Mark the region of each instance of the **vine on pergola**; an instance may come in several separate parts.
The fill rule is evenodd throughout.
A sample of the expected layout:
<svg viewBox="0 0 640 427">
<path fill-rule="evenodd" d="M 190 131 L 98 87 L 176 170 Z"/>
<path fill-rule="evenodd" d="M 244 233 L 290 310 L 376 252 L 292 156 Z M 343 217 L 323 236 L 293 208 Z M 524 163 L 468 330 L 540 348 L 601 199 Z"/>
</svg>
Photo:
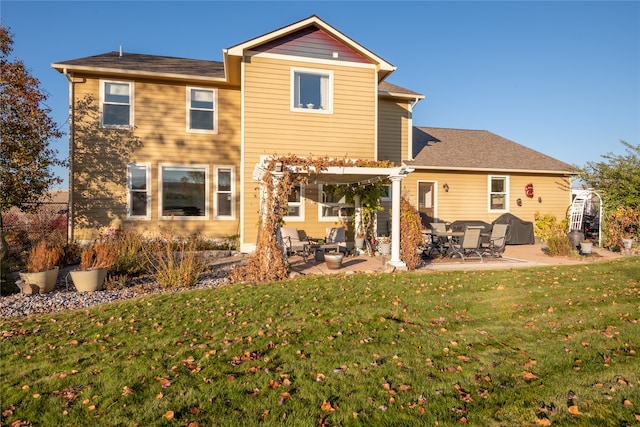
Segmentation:
<svg viewBox="0 0 640 427">
<path fill-rule="evenodd" d="M 286 259 L 286 252 L 279 236 L 280 227 L 287 210 L 287 200 L 296 183 L 305 185 L 314 179 L 315 174 L 332 167 L 369 167 L 386 168 L 393 167 L 393 163 L 389 161 L 383 161 L 339 159 L 331 159 L 327 157 L 315 158 L 311 157 L 303 158 L 291 154 L 286 156 L 273 155 L 268 161 L 261 165 L 264 171 L 262 181 L 260 210 L 256 248 L 245 264 L 234 269 L 229 276 L 233 282 L 258 283 L 285 280 L 289 274 L 289 265 Z M 276 173 L 276 166 L 283 171 Z"/>
</svg>

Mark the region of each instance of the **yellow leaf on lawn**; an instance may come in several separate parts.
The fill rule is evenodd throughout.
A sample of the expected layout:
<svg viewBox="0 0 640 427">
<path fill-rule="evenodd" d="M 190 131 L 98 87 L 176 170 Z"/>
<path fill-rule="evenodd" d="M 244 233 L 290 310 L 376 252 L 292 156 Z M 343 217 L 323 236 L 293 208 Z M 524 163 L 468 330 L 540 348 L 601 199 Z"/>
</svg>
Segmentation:
<svg viewBox="0 0 640 427">
<path fill-rule="evenodd" d="M 577 405 L 571 405 L 573 406 L 569 406 L 568 410 L 571 415 L 577 416 L 582 415 Z"/>
<path fill-rule="evenodd" d="M 325 400 L 322 404 L 321 407 L 322 410 L 326 412 L 331 412 L 335 411 L 335 410 L 330 403 Z"/>
<path fill-rule="evenodd" d="M 166 419 L 170 420 L 174 418 L 174 411 L 168 411 L 162 416 Z"/>
<path fill-rule="evenodd" d="M 540 426 L 547 427 L 551 425 L 553 423 L 547 418 L 544 418 L 536 420 L 536 424 Z"/>
<path fill-rule="evenodd" d="M 524 379 L 528 381 L 530 381 L 534 380 L 538 378 L 535 374 L 528 372 L 526 372 L 523 376 Z"/>
</svg>

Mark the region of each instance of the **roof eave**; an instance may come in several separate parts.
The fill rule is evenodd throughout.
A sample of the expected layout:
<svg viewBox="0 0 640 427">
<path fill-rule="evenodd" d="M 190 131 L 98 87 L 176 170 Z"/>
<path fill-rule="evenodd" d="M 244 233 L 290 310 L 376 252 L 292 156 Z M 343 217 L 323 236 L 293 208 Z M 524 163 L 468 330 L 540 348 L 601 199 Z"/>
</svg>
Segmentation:
<svg viewBox="0 0 640 427">
<path fill-rule="evenodd" d="M 420 99 L 419 100 L 425 99 L 425 96 L 420 94 L 413 94 L 394 92 L 379 90 L 378 93 L 379 96 L 385 96 L 393 98 L 404 98 L 412 100 Z"/>
<path fill-rule="evenodd" d="M 225 82 L 227 81 L 226 77 L 213 77 L 193 75 L 173 73 L 160 73 L 145 71 L 120 69 L 103 67 L 72 66 L 62 63 L 54 63 L 50 65 L 60 73 L 69 72 L 83 72 L 93 74 L 120 76 L 145 76 L 159 78 L 164 78 L 174 80 L 220 82 Z"/>
<path fill-rule="evenodd" d="M 405 164 L 417 170 L 462 171 L 485 172 L 508 173 L 521 173 L 538 174 L 575 175 L 580 172 L 577 170 L 551 170 L 553 169 L 545 170 L 524 169 L 506 168 L 484 168 L 462 167 L 438 166 L 430 166 L 418 165 L 410 161 L 406 161 Z"/>
</svg>

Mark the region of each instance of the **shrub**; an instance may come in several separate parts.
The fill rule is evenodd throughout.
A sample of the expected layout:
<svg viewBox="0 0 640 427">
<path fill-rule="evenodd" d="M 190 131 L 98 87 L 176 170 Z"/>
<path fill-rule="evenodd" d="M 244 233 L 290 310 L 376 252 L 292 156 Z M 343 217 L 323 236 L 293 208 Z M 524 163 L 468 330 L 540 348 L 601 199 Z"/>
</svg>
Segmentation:
<svg viewBox="0 0 640 427">
<path fill-rule="evenodd" d="M 64 254 L 63 250 L 60 246 L 54 245 L 43 240 L 40 240 L 30 251 L 27 263 L 27 272 L 41 272 L 50 270 L 57 266 Z"/>
<path fill-rule="evenodd" d="M 551 256 L 569 256 L 572 252 L 572 246 L 570 241 L 568 237 L 564 235 L 550 237 L 547 241 L 547 254 Z"/>
<path fill-rule="evenodd" d="M 205 267 L 200 255 L 196 250 L 196 242 L 192 239 L 178 239 L 169 233 L 144 246 L 144 252 L 152 271 L 156 276 L 156 280 L 159 286 L 165 288 L 169 288 L 190 287 L 196 284 Z"/>
<path fill-rule="evenodd" d="M 604 240 L 604 247 L 619 250 L 622 246 L 622 239 L 630 239 L 639 237 L 640 225 L 640 212 L 629 207 L 619 207 L 610 214 L 605 222 L 604 229 L 606 236 Z"/>
<path fill-rule="evenodd" d="M 117 233 L 113 240 L 116 250 L 115 260 L 111 269 L 114 274 L 136 275 L 145 273 L 149 271 L 149 267 L 147 259 L 143 250 L 144 241 L 141 235 L 132 230 L 125 229 Z"/>
<path fill-rule="evenodd" d="M 535 235 L 544 241 L 548 241 L 551 237 L 563 236 L 568 233 L 569 223 L 569 219 L 567 218 L 559 222 L 555 216 L 555 215 L 548 213 L 544 215 L 537 211 L 534 215 L 534 229 Z"/>
<path fill-rule="evenodd" d="M 401 257 L 409 270 L 414 270 L 418 265 L 421 259 L 418 249 L 422 243 L 421 222 L 418 211 L 409 203 L 407 199 L 403 196 L 401 199 L 400 235 L 401 233 L 400 248 Z"/>
<path fill-rule="evenodd" d="M 117 253 L 115 245 L 109 242 L 97 242 L 82 249 L 80 263 L 80 270 L 87 270 L 101 268 L 110 268 L 113 266 Z"/>
</svg>

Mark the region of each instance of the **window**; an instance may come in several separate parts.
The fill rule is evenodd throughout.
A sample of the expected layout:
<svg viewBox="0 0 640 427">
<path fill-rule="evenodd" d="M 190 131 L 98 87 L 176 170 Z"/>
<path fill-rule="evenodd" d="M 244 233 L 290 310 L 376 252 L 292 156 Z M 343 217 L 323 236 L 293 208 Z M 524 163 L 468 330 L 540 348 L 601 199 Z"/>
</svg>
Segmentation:
<svg viewBox="0 0 640 427">
<path fill-rule="evenodd" d="M 508 177 L 504 176 L 489 176 L 489 211 L 508 211 Z"/>
<path fill-rule="evenodd" d="M 234 185 L 234 168 L 217 166 L 215 169 L 216 181 L 215 200 L 216 218 L 225 219 L 231 219 L 234 215 L 233 191 Z"/>
<path fill-rule="evenodd" d="M 326 185 L 324 186 L 320 185 L 319 194 L 322 194 L 322 202 L 319 207 L 319 220 L 328 220 L 333 221 L 341 219 L 348 219 L 355 214 L 355 209 L 353 204 L 347 204 L 346 197 L 339 194 L 336 186 L 330 185 Z"/>
<path fill-rule="evenodd" d="M 303 195 L 304 187 L 300 184 L 295 184 L 287 199 L 287 212 L 283 219 L 291 221 L 294 220 L 304 220 L 303 209 Z"/>
<path fill-rule="evenodd" d="M 127 213 L 128 217 L 138 219 L 150 219 L 150 166 L 147 164 L 139 164 L 133 163 L 128 165 L 128 209 Z"/>
<path fill-rule="evenodd" d="M 380 199 L 382 201 L 391 201 L 392 199 L 392 186 L 387 184 L 385 184 L 383 193 Z"/>
<path fill-rule="evenodd" d="M 187 127 L 189 131 L 202 132 L 211 132 L 215 130 L 215 91 L 211 89 L 188 88 L 187 95 L 188 112 Z"/>
<path fill-rule="evenodd" d="M 292 99 L 291 101 L 292 109 L 296 111 L 302 111 L 321 112 L 328 113 L 332 112 L 333 75 L 330 71 L 326 71 L 303 69 L 292 69 L 292 87 L 291 91 Z"/>
<path fill-rule="evenodd" d="M 204 165 L 181 166 L 173 165 L 160 165 L 160 202 L 159 211 L 162 218 L 200 217 L 206 220 L 208 209 L 207 197 L 208 191 L 208 167 Z"/>
<path fill-rule="evenodd" d="M 132 91 L 132 84 L 128 82 L 122 82 L 104 81 L 101 86 L 102 110 L 101 112 L 102 126 L 116 128 L 130 128 L 133 122 Z"/>
</svg>

